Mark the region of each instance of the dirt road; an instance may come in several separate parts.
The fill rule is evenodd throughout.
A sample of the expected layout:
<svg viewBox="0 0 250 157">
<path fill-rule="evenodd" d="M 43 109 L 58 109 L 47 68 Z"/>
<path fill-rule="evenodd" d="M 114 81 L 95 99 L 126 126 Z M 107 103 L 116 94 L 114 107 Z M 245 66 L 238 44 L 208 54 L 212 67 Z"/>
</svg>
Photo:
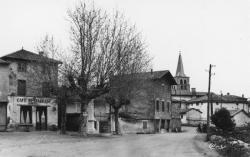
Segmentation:
<svg viewBox="0 0 250 157">
<path fill-rule="evenodd" d="M 197 135 L 194 128 L 183 128 L 184 132 L 180 133 L 151 134 L 145 135 L 130 135 L 107 137 L 96 137 L 80 138 L 76 136 L 60 135 L 53 132 L 37 132 L 25 133 L 21 132 L 7 133 L 0 133 L 0 157 L 71 157 L 134 157 L 200 157 L 205 156 L 216 157 L 219 155 L 208 148 L 208 144 L 203 142 L 204 135 Z"/>
</svg>

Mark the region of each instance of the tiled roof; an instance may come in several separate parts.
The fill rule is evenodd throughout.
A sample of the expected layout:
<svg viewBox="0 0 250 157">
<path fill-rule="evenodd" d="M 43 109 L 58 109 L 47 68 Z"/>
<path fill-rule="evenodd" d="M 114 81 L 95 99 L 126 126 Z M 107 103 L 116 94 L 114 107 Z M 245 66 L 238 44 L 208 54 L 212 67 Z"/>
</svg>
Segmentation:
<svg viewBox="0 0 250 157">
<path fill-rule="evenodd" d="M 171 85 L 175 85 L 177 84 L 174 78 L 170 72 L 171 71 L 165 70 L 161 70 L 163 71 L 157 71 L 147 72 L 143 72 L 134 74 L 122 76 L 120 77 L 128 77 L 128 78 L 132 76 L 133 75 L 133 77 L 143 79 L 152 79 L 152 80 L 164 78 L 162 77 L 166 76 L 168 78 L 171 84 Z M 117 77 L 116 75 L 115 78 Z"/>
<path fill-rule="evenodd" d="M 185 109 L 180 111 L 181 114 L 184 114 L 192 110 L 198 111 L 198 112 L 202 113 L 199 109 L 191 108 L 187 109 Z"/>
<path fill-rule="evenodd" d="M 49 58 L 43 56 L 29 51 L 22 49 L 20 50 L 19 50 L 15 52 L 9 54 L 2 57 L 0 58 L 5 60 L 8 59 L 16 59 L 20 60 L 35 61 L 47 61 L 56 63 L 60 64 L 62 62 Z"/>
<path fill-rule="evenodd" d="M 245 110 L 241 109 L 242 110 L 229 110 L 231 117 L 233 117 L 239 113 L 242 112 L 248 116 L 249 118 L 250 116 Z"/>
<path fill-rule="evenodd" d="M 211 96 L 211 101 L 213 102 L 217 102 L 232 103 L 232 102 L 239 103 L 247 103 L 247 99 L 245 98 L 233 95 L 219 95 L 212 93 Z M 198 98 L 194 98 L 188 101 L 188 103 L 192 103 L 207 102 L 208 100 L 208 96 L 206 95 Z"/>
<path fill-rule="evenodd" d="M 0 64 L 9 64 L 9 63 L 1 59 L 0 60 Z"/>
</svg>

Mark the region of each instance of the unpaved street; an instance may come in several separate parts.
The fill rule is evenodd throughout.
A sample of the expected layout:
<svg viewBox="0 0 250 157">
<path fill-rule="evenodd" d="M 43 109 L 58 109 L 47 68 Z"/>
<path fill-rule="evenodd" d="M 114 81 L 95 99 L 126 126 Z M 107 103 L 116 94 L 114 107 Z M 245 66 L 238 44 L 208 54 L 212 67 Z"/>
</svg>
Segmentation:
<svg viewBox="0 0 250 157">
<path fill-rule="evenodd" d="M 165 157 L 185 157 L 218 156 L 216 153 L 208 148 L 208 144 L 203 142 L 204 135 L 197 135 L 195 132 L 195 128 L 183 128 L 184 132 L 180 133 L 153 134 L 143 135 L 128 135 L 108 137 L 92 137 L 82 138 L 75 136 L 63 135 L 59 135 L 54 132 L 29 132 L 0 133 L 0 157 L 75 157 L 113 157 Z"/>
</svg>

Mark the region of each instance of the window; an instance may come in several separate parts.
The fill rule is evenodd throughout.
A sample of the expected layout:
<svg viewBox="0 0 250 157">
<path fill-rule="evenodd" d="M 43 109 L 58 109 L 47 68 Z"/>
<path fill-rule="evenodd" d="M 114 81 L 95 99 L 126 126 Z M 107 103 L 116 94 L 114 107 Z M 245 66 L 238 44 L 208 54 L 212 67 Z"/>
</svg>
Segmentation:
<svg viewBox="0 0 250 157">
<path fill-rule="evenodd" d="M 27 64 L 24 62 L 19 62 L 18 65 L 18 72 L 26 72 L 27 70 Z"/>
<path fill-rule="evenodd" d="M 94 121 L 94 127 L 96 131 L 97 129 L 97 121 Z"/>
<path fill-rule="evenodd" d="M 50 95 L 50 83 L 48 82 L 43 82 L 42 85 L 42 96 L 47 97 L 51 96 Z"/>
<path fill-rule="evenodd" d="M 9 78 L 9 84 L 10 86 L 14 85 L 14 80 L 13 76 L 10 75 Z"/>
<path fill-rule="evenodd" d="M 184 80 L 184 84 L 187 84 L 187 82 L 188 81 Z"/>
<path fill-rule="evenodd" d="M 162 112 L 166 111 L 165 110 L 165 103 L 166 102 L 162 101 Z"/>
<path fill-rule="evenodd" d="M 167 112 L 170 112 L 170 102 L 167 102 Z"/>
<path fill-rule="evenodd" d="M 156 100 L 156 111 L 159 112 L 159 100 Z"/>
<path fill-rule="evenodd" d="M 147 129 L 147 121 L 143 121 L 143 129 Z"/>
<path fill-rule="evenodd" d="M 32 124 L 32 106 L 21 106 L 20 111 L 20 123 L 23 124 Z"/>
<path fill-rule="evenodd" d="M 25 96 L 26 94 L 26 81 L 24 80 L 18 80 L 17 94 L 19 96 Z"/>
</svg>

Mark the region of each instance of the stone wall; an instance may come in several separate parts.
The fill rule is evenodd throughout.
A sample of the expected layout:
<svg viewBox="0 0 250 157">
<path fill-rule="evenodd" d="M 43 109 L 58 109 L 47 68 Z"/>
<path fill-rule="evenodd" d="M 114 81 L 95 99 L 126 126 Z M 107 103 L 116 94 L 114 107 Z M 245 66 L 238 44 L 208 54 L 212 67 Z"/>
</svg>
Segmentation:
<svg viewBox="0 0 250 157">
<path fill-rule="evenodd" d="M 0 102 L 7 102 L 8 98 L 7 100 L 9 86 L 9 70 L 8 65 L 2 64 L 0 64 L 0 79 L 1 77 L 0 82 Z"/>
</svg>

